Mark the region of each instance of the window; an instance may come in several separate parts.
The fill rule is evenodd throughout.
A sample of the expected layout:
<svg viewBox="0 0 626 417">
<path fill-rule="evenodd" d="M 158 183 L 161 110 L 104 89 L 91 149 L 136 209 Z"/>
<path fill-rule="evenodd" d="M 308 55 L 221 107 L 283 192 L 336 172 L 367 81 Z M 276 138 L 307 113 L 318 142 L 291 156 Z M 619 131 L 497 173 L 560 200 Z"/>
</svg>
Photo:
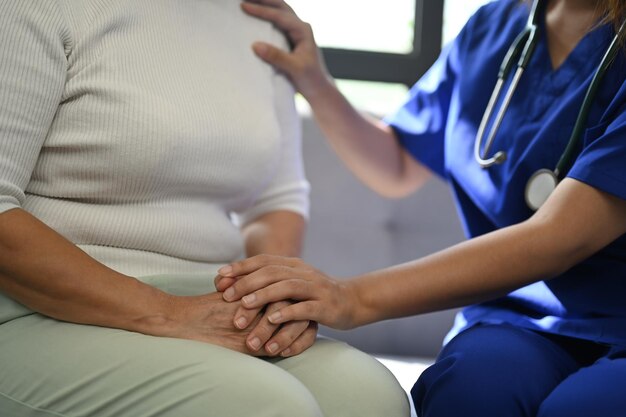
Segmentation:
<svg viewBox="0 0 626 417">
<path fill-rule="evenodd" d="M 489 2 L 491 0 L 446 0 L 444 4 L 443 15 L 443 23 L 442 44 L 444 45 L 451 41 L 455 37 L 472 14 L 481 6 Z"/>
<path fill-rule="evenodd" d="M 313 25 L 317 42 L 322 46 L 330 48 L 404 54 L 408 54 L 413 51 L 415 0 L 387 0 L 383 3 L 374 4 L 360 0 L 291 0 L 290 4 L 302 19 L 309 22 Z M 355 16 L 347 21 L 346 16 Z"/>
<path fill-rule="evenodd" d="M 318 43 L 322 48 L 329 71 L 338 81 L 338 86 L 351 102 L 361 108 L 380 115 L 387 114 L 402 103 L 408 89 L 430 66 L 438 56 L 442 43 L 447 43 L 456 35 L 465 22 L 477 8 L 489 0 L 387 0 L 383 1 L 355 0 L 287 0 L 302 19 L 311 23 Z"/>
<path fill-rule="evenodd" d="M 317 39 L 322 47 L 329 70 L 336 78 L 397 83 L 411 85 L 431 65 L 438 53 L 441 41 L 442 0 L 387 0 L 383 1 L 343 0 L 291 0 L 289 3 L 302 18 L 312 24 Z"/>
</svg>

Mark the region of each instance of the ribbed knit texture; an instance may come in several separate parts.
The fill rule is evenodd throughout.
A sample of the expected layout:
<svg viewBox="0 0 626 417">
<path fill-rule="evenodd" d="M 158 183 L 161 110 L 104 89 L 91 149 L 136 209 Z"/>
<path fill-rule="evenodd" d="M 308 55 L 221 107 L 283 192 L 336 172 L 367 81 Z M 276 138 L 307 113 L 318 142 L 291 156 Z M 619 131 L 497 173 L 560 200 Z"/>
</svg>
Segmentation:
<svg viewBox="0 0 626 417">
<path fill-rule="evenodd" d="M 300 152 L 300 126 L 293 102 L 293 91 L 287 80 L 255 57 L 249 46 L 257 39 L 285 46 L 285 39 L 270 25 L 244 15 L 237 0 L 0 0 L 0 212 L 21 206 L 106 265 L 130 275 L 204 271 L 207 264 L 228 262 L 242 255 L 242 239 L 231 219 L 235 212 L 246 221 L 268 211 L 283 209 L 308 215 L 308 185 L 304 177 Z"/>
</svg>

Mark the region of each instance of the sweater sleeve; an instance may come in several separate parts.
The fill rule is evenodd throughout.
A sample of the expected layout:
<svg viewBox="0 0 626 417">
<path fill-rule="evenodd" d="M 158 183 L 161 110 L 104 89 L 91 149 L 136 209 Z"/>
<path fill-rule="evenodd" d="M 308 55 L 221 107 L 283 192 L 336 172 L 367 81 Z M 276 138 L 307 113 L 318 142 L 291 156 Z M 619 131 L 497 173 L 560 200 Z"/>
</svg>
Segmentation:
<svg viewBox="0 0 626 417">
<path fill-rule="evenodd" d="M 62 96 L 66 75 L 69 34 L 62 14 L 55 1 L 23 0 L 0 0 L 0 213 L 22 206 L 25 195 L 25 190 L 29 182 L 40 152 Z"/>
<path fill-rule="evenodd" d="M 250 208 L 237 215 L 242 225 L 267 212 L 279 210 L 284 210 L 296 212 L 305 218 L 309 217 L 309 184 L 305 177 L 302 154 L 302 129 L 299 116 L 295 106 L 294 96 L 295 92 L 291 84 L 283 74 L 275 72 L 273 76 L 274 98 L 274 108 L 280 128 L 281 152 L 276 172 L 272 180 Z M 287 48 L 285 39 L 281 36 L 280 46 Z"/>
</svg>

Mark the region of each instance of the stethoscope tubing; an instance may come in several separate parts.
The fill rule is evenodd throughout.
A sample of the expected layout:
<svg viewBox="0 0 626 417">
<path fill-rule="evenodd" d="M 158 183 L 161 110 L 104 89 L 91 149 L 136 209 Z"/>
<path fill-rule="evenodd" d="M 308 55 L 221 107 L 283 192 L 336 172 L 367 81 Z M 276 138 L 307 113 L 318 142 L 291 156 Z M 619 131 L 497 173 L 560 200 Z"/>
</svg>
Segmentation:
<svg viewBox="0 0 626 417">
<path fill-rule="evenodd" d="M 626 27 L 626 20 L 621 25 L 602 59 L 601 63 L 598 67 L 587 90 L 568 143 L 554 170 L 556 177 L 560 180 L 567 170 L 579 146 L 581 138 L 587 122 L 589 112 L 591 105 L 604 76 L 618 53 L 620 45 L 619 39 Z"/>
<path fill-rule="evenodd" d="M 487 156 L 506 113 L 518 84 L 534 52 L 538 39 L 538 14 L 539 0 L 535 0 L 531 10 L 531 14 L 526 27 L 517 37 L 507 52 L 500 67 L 497 81 L 483 116 L 475 139 L 474 154 L 476 160 L 484 169 L 505 161 L 507 156 L 505 151 L 499 151 L 489 158 Z M 512 63 L 519 57 L 511 84 L 505 93 L 504 99 L 499 109 L 494 122 L 489 129 L 487 140 L 483 150 L 482 145 L 489 122 L 496 106 L 500 99 L 504 85 L 514 65 Z"/>
<path fill-rule="evenodd" d="M 540 13 L 546 0 L 534 0 L 526 27 L 517 37 L 505 55 L 499 70 L 497 81 L 482 118 L 475 138 L 474 149 L 474 156 L 478 164 L 483 168 L 488 168 L 496 164 L 502 164 L 507 158 L 506 151 L 497 151 L 492 157 L 488 157 L 495 138 L 523 74 L 533 54 L 538 41 L 538 23 Z M 580 145 L 582 134 L 587 124 L 588 114 L 595 96 L 603 78 L 619 50 L 620 44 L 619 40 L 620 36 L 626 29 L 626 20 L 621 25 L 601 61 L 586 92 L 569 140 L 554 170 L 544 168 L 537 171 L 530 177 L 525 190 L 525 198 L 528 205 L 532 210 L 537 210 L 549 196 L 551 192 L 566 173 Z M 512 65 L 517 58 L 516 71 L 509 86 L 504 94 L 504 98 L 493 123 L 489 126 L 496 106 L 500 100 L 506 82 L 514 65 Z M 483 150 L 483 142 L 488 127 L 487 139 Z"/>
</svg>

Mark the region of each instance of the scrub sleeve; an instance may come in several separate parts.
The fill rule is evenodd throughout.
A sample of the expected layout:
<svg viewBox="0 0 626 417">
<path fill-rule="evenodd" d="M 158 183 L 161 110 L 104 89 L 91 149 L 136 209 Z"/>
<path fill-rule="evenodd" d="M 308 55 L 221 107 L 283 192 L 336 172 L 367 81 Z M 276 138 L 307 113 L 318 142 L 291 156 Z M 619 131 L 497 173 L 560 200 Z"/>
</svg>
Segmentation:
<svg viewBox="0 0 626 417">
<path fill-rule="evenodd" d="M 584 147 L 581 153 L 575 161 L 567 176 L 587 184 L 593 187 L 622 199 L 626 200 L 626 102 L 625 102 L 616 118 L 608 122 L 601 123 L 597 126 L 587 130 L 584 140 Z M 622 95 L 626 98 L 626 90 Z"/>
</svg>

